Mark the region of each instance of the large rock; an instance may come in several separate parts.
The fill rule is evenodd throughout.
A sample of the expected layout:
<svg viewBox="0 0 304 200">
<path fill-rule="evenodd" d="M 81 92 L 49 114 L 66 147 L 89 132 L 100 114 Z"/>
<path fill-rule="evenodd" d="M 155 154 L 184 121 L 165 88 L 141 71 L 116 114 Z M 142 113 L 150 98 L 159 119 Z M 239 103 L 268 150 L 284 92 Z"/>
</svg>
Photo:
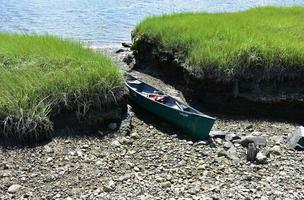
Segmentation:
<svg viewBox="0 0 304 200">
<path fill-rule="evenodd" d="M 287 137 L 287 142 L 290 148 L 292 148 L 298 150 L 304 150 L 304 127 L 302 126 L 298 127 L 297 127 L 295 131 L 289 134 L 288 139 Z"/>
<path fill-rule="evenodd" d="M 225 140 L 228 141 L 234 142 L 233 141 L 241 139 L 239 136 L 233 133 L 229 133 L 225 136 Z"/>
<path fill-rule="evenodd" d="M 244 147 L 248 147 L 248 144 L 253 143 L 257 146 L 266 146 L 267 142 L 266 138 L 262 136 L 247 136 L 243 138 L 242 138 L 240 142 L 240 144 Z"/>
</svg>

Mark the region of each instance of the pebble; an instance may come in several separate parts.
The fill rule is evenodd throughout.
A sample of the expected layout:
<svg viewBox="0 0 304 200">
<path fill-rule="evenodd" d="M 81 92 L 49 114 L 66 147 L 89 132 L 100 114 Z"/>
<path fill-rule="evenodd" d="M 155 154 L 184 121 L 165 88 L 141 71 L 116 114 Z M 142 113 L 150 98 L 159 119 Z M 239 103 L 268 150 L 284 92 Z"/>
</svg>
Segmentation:
<svg viewBox="0 0 304 200">
<path fill-rule="evenodd" d="M 131 138 L 134 139 L 139 139 L 140 137 L 138 133 L 136 132 L 132 132 L 130 135 Z"/>
<path fill-rule="evenodd" d="M 274 136 L 270 137 L 271 142 L 272 141 L 277 145 L 279 145 L 283 143 L 284 139 L 282 136 L 278 135 L 276 136 Z"/>
<path fill-rule="evenodd" d="M 169 181 L 165 181 L 167 182 L 163 182 L 159 185 L 163 188 L 167 188 L 171 186 L 171 182 Z"/>
<path fill-rule="evenodd" d="M 43 147 L 45 148 L 44 149 L 46 153 L 53 153 L 54 151 L 52 148 L 47 145 Z"/>
<path fill-rule="evenodd" d="M 209 144 L 208 143 L 207 141 L 198 141 L 198 142 L 194 144 L 194 146 L 205 145 Z"/>
<path fill-rule="evenodd" d="M 83 152 L 81 150 L 77 150 L 76 153 L 78 157 L 82 157 L 83 156 Z"/>
<path fill-rule="evenodd" d="M 227 149 L 226 150 L 231 148 L 233 145 L 231 142 L 224 142 L 223 147 L 225 148 L 223 149 Z"/>
<path fill-rule="evenodd" d="M 256 162 L 259 164 L 267 164 L 267 159 L 266 154 L 265 156 L 262 152 L 258 152 L 256 156 Z"/>
<path fill-rule="evenodd" d="M 103 165 L 103 162 L 100 160 L 98 160 L 98 162 L 97 160 L 95 164 L 99 166 Z"/>
<path fill-rule="evenodd" d="M 192 145 L 195 143 L 192 141 L 187 141 L 187 144 Z"/>
<path fill-rule="evenodd" d="M 115 140 L 110 144 L 115 147 L 119 147 L 121 145 L 119 141 L 117 140 Z"/>
<path fill-rule="evenodd" d="M 209 136 L 213 138 L 220 138 L 224 139 L 228 133 L 223 131 L 210 131 Z"/>
<path fill-rule="evenodd" d="M 228 157 L 228 155 L 227 151 L 226 151 L 222 149 L 223 150 L 221 150 L 217 153 L 218 157 Z"/>
<path fill-rule="evenodd" d="M 115 191 L 115 182 L 111 180 L 111 182 L 110 180 L 107 184 L 103 186 L 103 191 L 106 192 L 110 192 Z"/>
<path fill-rule="evenodd" d="M 277 155 L 281 155 L 281 150 L 280 146 L 276 145 L 272 147 L 269 151 L 270 154 Z"/>
<path fill-rule="evenodd" d="M 7 191 L 10 193 L 17 193 L 19 191 L 21 191 L 19 190 L 23 187 L 22 186 L 18 184 L 14 184 L 10 186 Z"/>
<path fill-rule="evenodd" d="M 129 139 L 130 138 L 123 137 L 120 141 L 120 143 L 127 145 L 129 145 L 133 143 L 133 140 Z"/>
</svg>

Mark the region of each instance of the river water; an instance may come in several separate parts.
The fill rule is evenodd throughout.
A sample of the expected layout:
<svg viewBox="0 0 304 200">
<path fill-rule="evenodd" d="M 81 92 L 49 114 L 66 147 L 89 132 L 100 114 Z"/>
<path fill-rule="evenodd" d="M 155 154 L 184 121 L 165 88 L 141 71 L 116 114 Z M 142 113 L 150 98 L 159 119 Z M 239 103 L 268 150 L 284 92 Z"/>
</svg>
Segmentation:
<svg viewBox="0 0 304 200">
<path fill-rule="evenodd" d="M 304 5 L 304 0 L 136 0 L 43 0 L 0 0 L 0 31 L 25 33 L 52 34 L 67 38 L 71 38 L 82 42 L 87 45 L 97 47 L 118 44 L 123 41 L 130 41 L 130 35 L 131 31 L 138 22 L 147 16 L 186 11 L 227 12 L 247 9 L 252 7 L 272 5 L 276 6 L 297 5 Z"/>
</svg>

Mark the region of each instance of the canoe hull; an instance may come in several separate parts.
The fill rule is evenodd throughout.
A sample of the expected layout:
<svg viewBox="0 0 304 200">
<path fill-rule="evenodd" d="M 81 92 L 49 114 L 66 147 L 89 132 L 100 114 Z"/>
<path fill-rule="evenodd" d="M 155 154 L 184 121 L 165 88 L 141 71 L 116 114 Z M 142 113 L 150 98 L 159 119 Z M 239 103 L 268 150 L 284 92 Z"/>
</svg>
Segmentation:
<svg viewBox="0 0 304 200">
<path fill-rule="evenodd" d="M 192 137 L 197 140 L 203 140 L 207 139 L 214 123 L 216 119 L 197 115 L 181 111 L 165 106 L 160 103 L 154 101 L 140 94 L 130 88 L 130 95 L 131 99 L 134 103 L 147 110 L 153 113 L 163 119 L 167 121 L 172 123 L 181 128 L 188 134 Z"/>
</svg>

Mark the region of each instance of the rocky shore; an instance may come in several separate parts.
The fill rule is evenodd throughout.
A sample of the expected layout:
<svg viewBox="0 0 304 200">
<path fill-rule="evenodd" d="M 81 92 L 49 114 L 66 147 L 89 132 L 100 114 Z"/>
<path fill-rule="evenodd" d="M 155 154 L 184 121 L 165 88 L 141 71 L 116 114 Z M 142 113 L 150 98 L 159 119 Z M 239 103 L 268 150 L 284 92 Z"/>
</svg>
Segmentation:
<svg viewBox="0 0 304 200">
<path fill-rule="evenodd" d="M 102 129 L 97 135 L 58 136 L 48 143 L 32 148 L 17 148 L 0 146 L 0 199 L 265 199 L 304 199 L 304 192 L 303 164 L 304 158 L 303 151 L 296 151 L 289 148 L 286 141 L 289 133 L 293 132 L 298 124 L 266 119 L 262 119 L 225 115 L 215 115 L 217 120 L 213 128 L 214 138 L 207 141 L 195 142 L 183 135 L 179 129 L 161 120 L 134 105 L 132 110 L 135 114 L 131 120 L 132 128 L 128 133 L 115 132 L 107 135 Z M 151 69 L 144 66 L 137 66 L 141 71 L 134 70 L 130 73 L 162 89 L 167 93 L 183 99 L 183 94 L 179 90 L 179 86 L 171 86 L 159 79 L 161 75 L 156 71 L 141 73 Z M 266 144 L 258 146 L 261 159 L 252 163 L 246 160 L 246 148 L 242 145 L 247 136 L 259 136 L 266 139 Z M 132 53 L 127 48 L 117 49 L 110 48 L 101 50 L 109 55 L 123 68 L 127 70 L 132 62 Z M 121 61 L 128 61 L 128 66 Z M 109 127 L 115 129 L 114 125 Z"/>
</svg>

